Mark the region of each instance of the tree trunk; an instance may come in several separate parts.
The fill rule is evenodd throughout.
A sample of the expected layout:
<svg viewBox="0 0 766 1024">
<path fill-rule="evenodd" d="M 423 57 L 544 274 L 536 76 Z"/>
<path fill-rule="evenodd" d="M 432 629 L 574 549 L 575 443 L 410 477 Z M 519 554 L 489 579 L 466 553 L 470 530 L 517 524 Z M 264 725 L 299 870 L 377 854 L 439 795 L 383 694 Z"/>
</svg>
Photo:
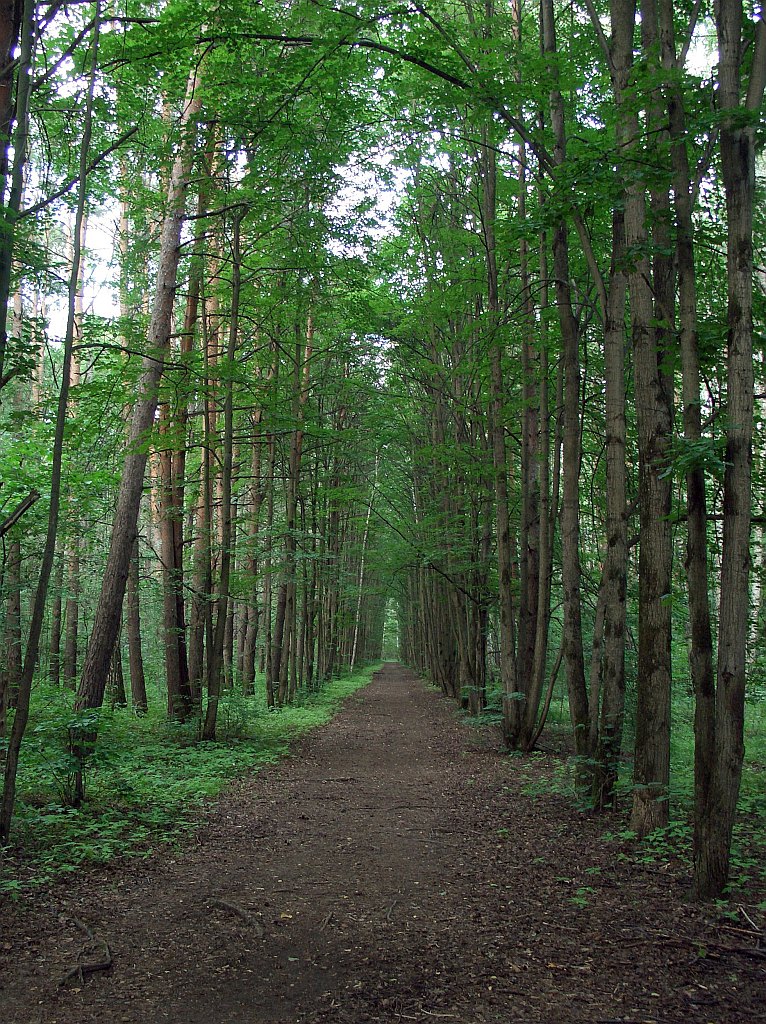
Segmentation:
<svg viewBox="0 0 766 1024">
<path fill-rule="evenodd" d="M 626 458 L 625 313 L 627 279 L 624 271 L 625 243 L 623 211 L 615 209 L 612 220 L 612 257 L 604 329 L 605 422 L 606 430 L 606 548 L 603 571 L 603 652 L 600 668 L 602 698 L 599 729 L 591 738 L 591 748 L 595 753 L 593 800 L 596 809 L 600 810 L 612 805 L 622 745 L 625 699 L 626 600 L 628 553 L 626 498 Z M 593 721 L 600 712 L 598 706 L 590 708 Z M 614 46 L 613 61 L 621 61 Z"/>
<path fill-rule="evenodd" d="M 202 733 L 203 740 L 215 740 L 218 705 L 221 687 L 221 678 L 226 625 L 228 614 L 230 575 L 232 556 L 232 493 L 234 417 L 233 372 L 236 353 L 241 278 L 240 231 L 243 210 L 235 212 L 232 246 L 232 293 L 226 361 L 223 444 L 221 482 L 221 557 L 215 627 L 208 659 L 207 682 L 207 704 Z"/>
<path fill-rule="evenodd" d="M 148 354 L 144 357 L 137 399 L 134 407 L 126 456 L 118 493 L 109 550 L 91 636 L 75 706 L 77 712 L 102 706 L 109 665 L 117 635 L 131 556 L 137 532 L 137 519 L 147 458 L 145 446 L 147 435 L 153 424 L 158 398 L 158 388 L 172 329 L 172 317 L 179 259 L 181 234 L 194 140 L 190 129 L 201 107 L 196 69 L 190 76 L 181 120 L 182 140 L 172 170 L 160 244 L 158 277 L 147 341 Z M 74 798 L 81 801 L 83 795 L 82 761 L 95 736 L 93 728 L 71 730 L 72 749 L 79 761 Z"/>
<path fill-rule="evenodd" d="M 259 409 L 254 415 L 252 444 L 251 483 L 250 511 L 247 532 L 247 550 L 246 569 L 249 591 L 242 657 L 242 667 L 241 672 L 243 693 L 249 696 L 254 690 L 256 650 L 258 635 L 259 612 L 258 601 L 258 575 L 259 567 L 258 548 L 260 528 L 260 515 L 263 495 L 261 477 L 262 444 L 261 435 L 261 413 Z"/>
<path fill-rule="evenodd" d="M 63 662 L 62 666 L 64 687 L 75 690 L 77 683 L 81 583 L 80 576 L 80 557 L 82 542 L 79 534 L 80 524 L 76 510 L 72 506 L 72 495 L 69 499 L 71 523 L 66 548 L 67 582 L 67 597 L 65 605 L 65 633 Z M 83 254 L 87 231 L 87 214 L 84 214 L 79 230 L 79 265 L 74 305 L 74 336 L 75 346 L 73 350 L 70 371 L 70 392 L 81 384 L 80 358 L 77 347 L 83 340 L 84 293 L 84 261 Z M 71 402 L 70 414 L 76 414 L 75 403 Z M 74 236 L 72 236 L 72 257 L 74 262 Z"/>
<path fill-rule="evenodd" d="M 64 564 L 63 559 L 59 557 L 54 584 L 54 593 L 51 614 L 49 658 L 49 679 L 52 685 L 57 687 L 60 685 L 61 667 L 62 612 L 62 593 Z"/>
<path fill-rule="evenodd" d="M 539 393 L 536 379 L 540 363 L 533 341 L 537 330 L 530 278 L 528 242 L 522 234 L 519 243 L 519 281 L 523 311 L 521 360 L 523 399 L 521 456 L 521 515 L 519 535 L 520 569 L 519 577 L 520 593 L 518 624 L 518 665 L 519 687 L 525 696 L 524 706 L 520 710 L 523 722 L 537 713 L 537 705 L 527 714 L 526 706 L 534 687 L 535 649 L 543 634 L 538 632 L 538 615 L 546 616 L 546 610 L 540 607 L 540 470 L 541 466 Z M 521 224 L 527 220 L 527 156 L 525 141 L 520 137 L 517 142 L 518 162 L 518 217 Z M 514 37 L 520 44 L 522 17 L 520 0 L 513 0 Z"/>
<path fill-rule="evenodd" d="M 274 487 L 275 483 L 276 441 L 274 432 L 268 432 L 268 465 L 266 487 L 266 505 L 264 576 L 263 601 L 262 653 L 263 669 L 265 676 L 267 706 L 272 708 L 275 704 L 274 679 L 272 657 L 272 642 L 273 580 L 272 576 L 273 556 Z"/>
<path fill-rule="evenodd" d="M 752 118 L 743 124 L 740 95 L 743 11 L 741 0 L 717 0 L 716 20 L 719 54 L 719 104 L 724 117 L 721 125 L 720 146 L 727 215 L 727 274 L 728 294 L 726 446 L 723 509 L 723 542 L 721 564 L 718 651 L 715 716 L 715 757 L 711 784 L 699 824 L 695 868 L 695 892 L 700 897 L 720 896 L 728 880 L 731 842 L 744 754 L 744 712 L 750 561 L 751 483 L 754 392 L 753 355 L 753 218 L 755 187 L 755 126 Z M 758 17 L 751 75 L 745 102 L 745 109 L 754 115 L 762 105 L 766 75 L 766 14 Z"/>
<path fill-rule="evenodd" d="M 365 526 L 362 539 L 357 585 L 357 597 L 354 621 L 353 640 L 349 668 L 352 674 L 356 665 L 358 649 L 363 595 L 365 580 L 365 567 L 370 530 L 370 522 L 376 495 L 378 481 L 379 459 L 379 452 L 376 452 L 373 485 L 365 518 Z"/>
<path fill-rule="evenodd" d="M 16 225 L 21 205 L 24 179 L 24 170 L 28 155 L 29 119 L 29 101 L 31 89 L 31 67 L 34 49 L 36 0 L 3 0 L 0 10 L 0 201 L 3 205 L 2 212 L 3 237 L 0 243 L 0 391 L 14 375 L 14 370 L 7 371 L 6 360 L 8 339 L 7 328 L 11 288 Z M 14 119 L 13 158 L 10 176 L 10 187 L 6 198 L 11 131 Z"/>
<path fill-rule="evenodd" d="M 28 721 L 33 677 L 37 665 L 49 582 L 55 555 L 61 499 L 63 449 L 69 394 L 69 384 L 75 328 L 75 298 L 79 276 L 80 248 L 80 229 L 85 217 L 86 192 L 85 187 L 88 172 L 97 61 L 99 49 L 100 19 L 97 7 L 92 48 L 92 56 L 78 171 L 77 205 L 75 223 L 75 244 L 68 296 L 69 300 L 67 323 L 63 349 L 62 381 L 57 409 L 53 443 L 48 521 L 38 581 L 33 604 L 23 669 L 19 685 L 14 720 L 6 751 L 2 804 L 0 808 L 0 845 L 8 843 L 14 806 L 20 752 Z M 25 25 L 22 35 L 21 69 L 26 71 L 30 41 L 25 34 L 30 26 Z M 4 313 L 2 286 L 0 281 L 0 314 Z"/>
<path fill-rule="evenodd" d="M 108 689 L 111 695 L 110 702 L 113 707 L 123 707 L 127 706 L 127 699 L 125 687 L 120 638 L 119 632 L 118 637 L 113 650 L 109 674 Z"/>
<path fill-rule="evenodd" d="M 566 224 L 562 220 L 553 231 L 553 265 L 557 308 L 561 327 L 563 347 L 564 387 L 563 480 L 561 518 L 563 601 L 564 605 L 564 662 L 566 666 L 570 711 L 577 756 L 584 759 L 587 755 L 588 729 L 588 703 L 585 675 L 581 615 L 581 590 L 579 480 L 581 460 L 579 397 L 580 387 L 579 329 L 572 308 L 569 260 L 568 235 Z M 564 162 L 566 150 L 563 101 L 558 85 L 558 74 L 555 62 L 556 44 L 553 0 L 541 0 L 544 53 L 554 58 L 548 66 L 553 86 L 550 93 L 551 118 L 555 137 L 554 159 L 558 166 Z M 581 760 L 579 774 L 582 783 L 585 770 Z"/>
<path fill-rule="evenodd" d="M 652 288 L 653 270 L 648 254 L 645 184 L 640 178 L 630 183 L 625 195 L 625 226 L 627 251 L 633 254 L 629 280 L 639 466 L 639 637 L 633 806 L 630 826 L 640 837 L 668 823 L 671 672 L 671 570 L 672 540 L 669 521 L 672 481 L 668 468 L 672 430 L 672 405 L 663 363 L 664 355 Z M 631 100 L 626 100 L 624 93 L 630 82 L 630 63 L 615 71 L 615 99 L 621 111 L 621 139 L 627 160 L 640 153 L 640 126 Z M 634 0 L 615 0 L 613 7 L 613 31 L 632 35 L 637 10 Z M 644 5 L 645 31 L 652 18 L 648 2 Z"/>
<path fill-rule="evenodd" d="M 134 715 L 144 716 L 148 709 L 141 639 L 139 572 L 138 539 L 136 539 L 131 557 L 127 582 L 126 611 L 126 627 L 129 656 L 129 669 L 131 688 L 131 701 Z"/>
<path fill-rule="evenodd" d="M 14 536 L 8 545 L 5 566 L 5 587 L 6 599 L 4 636 L 6 656 L 4 664 L 0 665 L 0 739 L 6 735 L 6 714 L 9 707 L 15 706 L 23 669 L 22 656 L 21 613 L 21 540 Z"/>
<path fill-rule="evenodd" d="M 482 150 L 483 192 L 483 223 L 485 239 L 488 298 L 488 332 L 491 398 L 490 420 L 495 494 L 499 616 L 500 675 L 503 698 L 503 732 L 506 743 L 515 747 L 518 738 L 522 708 L 519 698 L 514 637 L 514 619 L 512 585 L 512 560 L 506 443 L 503 410 L 506 399 L 502 363 L 502 344 L 498 325 L 500 312 L 495 237 L 496 197 L 496 159 L 494 150 L 485 144 Z"/>
<path fill-rule="evenodd" d="M 177 534 L 181 525 L 182 509 L 177 506 L 173 468 L 174 457 L 171 444 L 168 438 L 170 427 L 170 408 L 166 405 L 162 410 L 160 421 L 160 441 L 158 486 L 162 573 L 163 617 L 162 621 L 165 673 L 166 677 L 168 717 L 183 720 L 187 718 L 191 710 L 191 694 L 189 686 L 184 624 L 178 617 L 183 604 L 179 602 L 179 594 L 182 584 L 182 566 L 178 564 L 179 549 L 177 542 Z"/>
</svg>

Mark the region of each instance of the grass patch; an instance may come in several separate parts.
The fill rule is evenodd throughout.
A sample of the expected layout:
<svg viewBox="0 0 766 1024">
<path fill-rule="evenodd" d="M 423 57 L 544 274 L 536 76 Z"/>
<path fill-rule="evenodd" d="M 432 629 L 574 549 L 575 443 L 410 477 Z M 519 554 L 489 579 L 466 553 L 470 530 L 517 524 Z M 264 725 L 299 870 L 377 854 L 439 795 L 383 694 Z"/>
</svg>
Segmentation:
<svg viewBox="0 0 766 1024">
<path fill-rule="evenodd" d="M 44 884 L 87 863 L 104 863 L 121 856 L 148 856 L 161 844 L 176 843 L 195 826 L 201 803 L 216 796 L 232 778 L 276 761 L 287 754 L 291 742 L 333 718 L 343 700 L 368 683 L 377 665 L 329 682 L 316 692 L 301 694 L 293 704 L 280 709 L 268 709 L 263 694 L 245 697 L 236 688 L 221 696 L 218 742 L 198 742 L 194 725 L 170 724 L 164 716 L 165 696 L 159 691 L 150 695 L 151 711 L 145 718 L 136 718 L 128 708 L 104 708 L 99 717 L 99 740 L 87 767 L 85 803 L 77 809 L 66 805 L 72 788 L 73 767 L 66 745 L 67 728 L 73 718 L 71 693 L 40 685 L 36 690 L 19 776 L 12 848 L 0 859 L 0 892 L 15 894 L 30 886 Z"/>
</svg>

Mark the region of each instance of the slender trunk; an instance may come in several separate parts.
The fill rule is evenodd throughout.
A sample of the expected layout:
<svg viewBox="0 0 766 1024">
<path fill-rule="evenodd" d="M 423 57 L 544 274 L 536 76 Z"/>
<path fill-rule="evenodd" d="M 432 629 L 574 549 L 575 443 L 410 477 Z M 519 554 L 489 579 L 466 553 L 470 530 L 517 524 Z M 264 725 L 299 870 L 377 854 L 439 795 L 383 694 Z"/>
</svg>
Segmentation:
<svg viewBox="0 0 766 1024">
<path fill-rule="evenodd" d="M 250 617 L 250 606 L 249 602 L 245 602 L 240 606 L 237 619 L 236 632 L 236 669 L 237 675 L 242 684 L 243 694 L 252 693 L 252 676 L 249 691 L 245 686 L 245 655 Z"/>
<path fill-rule="evenodd" d="M 227 616 L 232 555 L 232 501 L 234 393 L 232 376 L 236 352 L 241 278 L 240 231 L 243 212 L 237 212 L 234 219 L 232 245 L 232 293 L 229 330 L 226 357 L 226 377 L 224 407 L 224 424 L 221 481 L 221 561 L 218 588 L 217 613 L 208 662 L 207 681 L 208 696 L 202 736 L 206 741 L 215 739 Z"/>
<path fill-rule="evenodd" d="M 64 564 L 63 559 L 59 557 L 54 584 L 54 594 L 51 614 L 49 668 L 49 679 L 52 686 L 60 686 L 61 665 L 62 613 L 62 595 Z"/>
<path fill-rule="evenodd" d="M 184 720 L 190 711 L 189 703 L 188 680 L 182 681 L 181 651 L 185 651 L 185 643 L 182 649 L 177 599 L 178 581 L 177 549 L 175 534 L 176 521 L 182 511 L 176 507 L 173 492 L 173 453 L 169 436 L 171 414 L 166 404 L 161 411 L 159 434 L 160 440 L 158 485 L 163 607 L 162 620 L 164 659 L 167 693 L 168 717 Z M 188 667 L 184 665 L 184 672 L 188 673 Z"/>
<path fill-rule="evenodd" d="M 36 0 L 4 0 L 0 13 L 0 120 L 0 202 L 2 206 L 2 240 L 0 244 L 0 391 L 14 375 L 14 369 L 7 371 L 6 360 L 8 340 L 7 327 L 11 288 L 16 226 L 22 199 L 25 166 L 28 158 L 29 123 L 29 101 L 31 90 L 31 66 L 34 48 Z M 14 120 L 13 159 L 10 175 L 10 188 L 6 199 L 11 126 Z M 12 95 L 15 70 L 15 105 Z M 19 52 L 15 54 L 17 43 Z"/>
<path fill-rule="evenodd" d="M 261 421 L 261 414 L 259 410 L 254 416 L 254 433 L 252 441 L 251 486 L 250 513 L 247 536 L 247 572 L 249 588 L 246 623 L 242 631 L 243 635 L 242 665 L 241 672 L 243 693 L 250 694 L 254 691 L 256 649 L 258 634 L 259 611 L 258 602 L 258 574 L 259 566 L 258 549 L 261 505 L 262 501 L 261 462 L 262 445 L 260 425 Z"/>
<path fill-rule="evenodd" d="M 125 629 L 127 637 L 132 710 L 135 716 L 146 715 L 148 708 L 141 636 L 140 605 L 140 567 L 138 537 L 132 551 L 126 587 L 126 595 L 124 611 Z M 128 169 L 127 160 L 122 158 L 120 165 L 122 192 L 120 207 L 119 248 L 121 262 L 119 295 L 122 338 L 125 360 L 129 362 L 130 342 L 126 334 L 133 310 L 130 299 L 129 272 L 128 262 L 131 245 L 131 231 L 128 196 Z M 130 408 L 125 409 L 125 419 L 129 422 Z"/>
<path fill-rule="evenodd" d="M 539 482 L 539 530 L 538 551 L 539 563 L 537 613 L 534 653 L 524 717 L 523 730 L 520 744 L 525 751 L 530 751 L 539 734 L 535 724 L 542 694 L 546 666 L 551 609 L 553 527 L 555 523 L 555 508 L 551 500 L 550 433 L 548 387 L 549 364 L 547 327 L 543 318 L 540 325 L 540 389 L 539 393 L 540 451 Z M 540 243 L 540 307 L 547 309 L 549 290 L 547 252 L 547 241 L 543 233 Z"/>
<path fill-rule="evenodd" d="M 81 583 L 80 576 L 80 557 L 82 542 L 79 534 L 80 523 L 71 493 L 69 497 L 70 513 L 70 532 L 66 546 L 67 582 L 67 597 L 65 605 L 65 636 L 62 669 L 65 688 L 76 689 L 77 682 Z M 79 353 L 77 347 L 83 340 L 84 293 L 84 261 L 83 254 L 87 231 L 87 212 L 79 228 L 79 268 L 74 305 L 74 343 L 70 371 L 70 393 L 81 384 L 81 375 Z M 70 403 L 70 414 L 76 415 L 76 400 Z M 72 255 L 74 259 L 74 237 L 72 237 Z"/>
<path fill-rule="evenodd" d="M 306 689 L 308 684 L 306 669 L 306 646 L 309 633 L 309 575 L 307 558 L 301 560 L 301 604 L 300 627 L 296 646 L 297 678 L 297 684 L 302 689 Z M 305 499 L 301 498 L 300 509 L 301 532 L 304 538 L 304 548 L 307 549 L 309 538 Z"/>
<path fill-rule="evenodd" d="M 614 787 L 617 781 L 623 733 L 625 698 L 625 663 L 626 607 L 628 550 L 626 500 L 626 460 L 625 313 L 627 280 L 624 270 L 625 236 L 622 210 L 614 210 L 612 221 L 612 261 L 604 328 L 606 458 L 607 462 L 606 513 L 606 548 L 603 571 L 604 611 L 602 664 L 592 666 L 600 674 L 602 698 L 599 729 L 592 731 L 590 745 L 595 754 L 593 801 L 596 809 L 604 809 L 613 802 Z M 592 721 L 596 721 L 600 709 L 591 706 Z"/>
<path fill-rule="evenodd" d="M 134 715 L 141 716 L 147 713 L 148 707 L 141 638 L 139 568 L 138 540 L 136 539 L 131 557 L 126 588 L 126 627 L 129 656 L 129 669 L 131 688 L 131 701 Z"/>
<path fill-rule="evenodd" d="M 529 742 L 528 749 L 531 750 L 535 747 L 543 731 L 551 705 L 554 689 L 563 658 L 563 642 L 562 642 L 550 673 L 544 701 L 537 724 Z"/>
<path fill-rule="evenodd" d="M 234 680 L 234 662 L 235 622 L 237 615 L 237 604 L 230 595 L 227 605 L 227 611 L 224 635 L 222 661 L 223 685 L 226 690 L 232 687 Z M 238 527 L 237 514 L 238 505 L 236 497 L 232 496 L 231 500 L 230 555 L 230 578 L 236 573 L 237 565 L 237 531 Z M 233 460 L 231 488 L 233 490 L 237 469 L 238 460 L 235 453 Z"/>
<path fill-rule="evenodd" d="M 362 541 L 357 584 L 357 597 L 354 624 L 353 641 L 349 668 L 352 673 L 356 665 L 365 577 L 365 565 L 370 529 L 370 522 L 377 489 L 379 464 L 380 455 L 376 451 L 373 486 L 365 519 L 365 526 Z"/>
<path fill-rule="evenodd" d="M 639 466 L 639 636 L 633 805 L 630 825 L 640 837 L 668 823 L 671 672 L 671 609 L 670 605 L 672 540 L 669 522 L 672 480 L 667 468 L 672 429 L 671 400 L 663 364 L 665 354 L 654 304 L 652 263 L 648 257 L 647 211 L 645 183 L 639 178 L 631 182 L 625 193 L 625 226 L 627 250 L 635 255 L 629 268 L 629 280 Z M 616 100 L 621 110 L 621 135 L 627 159 L 640 159 L 640 126 L 632 102 L 625 99 L 624 91 L 630 84 L 630 63 L 616 73 Z M 635 0 L 614 0 L 613 28 L 632 36 L 636 15 Z M 645 33 L 652 18 L 649 0 L 643 5 Z"/>
<path fill-rule="evenodd" d="M 35 352 L 35 364 L 32 372 L 31 389 L 31 404 L 34 409 L 39 409 L 42 398 L 45 374 L 46 348 L 46 341 L 44 325 L 47 318 L 47 299 L 40 291 L 35 289 L 32 330 Z"/>
<path fill-rule="evenodd" d="M 521 361 L 523 396 L 521 462 L 521 498 L 522 502 L 519 538 L 520 560 L 520 594 L 518 636 L 518 662 L 519 688 L 526 695 L 525 706 L 529 700 L 530 692 L 534 685 L 535 648 L 538 637 L 538 616 L 546 612 L 539 606 L 540 592 L 540 443 L 539 396 L 536 380 L 539 363 L 533 340 L 537 329 L 530 280 L 528 242 L 523 236 L 519 243 L 519 273 L 523 307 Z M 527 162 L 525 142 L 518 139 L 518 180 L 519 184 L 518 217 L 522 224 L 527 220 Z M 520 10 L 515 15 L 519 25 L 518 34 L 520 39 Z M 526 706 L 521 709 L 526 720 Z"/>
<path fill-rule="evenodd" d="M 264 566 L 263 619 L 263 627 L 261 631 L 263 639 L 262 658 L 264 663 L 262 669 L 265 673 L 267 704 L 271 708 L 275 705 L 274 681 L 272 658 L 272 606 L 273 584 L 272 578 L 273 552 L 274 491 L 275 479 L 276 443 L 275 434 L 271 431 L 268 435 L 268 465 L 266 487 L 266 501 L 267 505 L 265 531 L 266 536 Z"/>
<path fill-rule="evenodd" d="M 5 653 L 5 662 L 0 667 L 0 738 L 6 735 L 6 713 L 8 708 L 15 706 L 23 669 L 21 625 L 21 592 L 22 574 L 21 569 L 22 551 L 20 538 L 14 537 L 8 545 L 5 563 L 5 591 L 6 595 L 4 641 Z"/>
<path fill-rule="evenodd" d="M 235 681 L 235 657 L 232 656 L 235 649 L 235 631 L 238 614 L 237 603 L 229 598 L 226 613 L 226 625 L 223 631 L 223 687 L 229 690 Z M 233 575 L 237 570 L 237 503 L 231 501 L 231 518 L 232 522 L 231 531 L 232 542 L 231 555 L 231 568 L 228 575 Z"/>
<path fill-rule="evenodd" d="M 201 107 L 196 69 L 189 78 L 181 125 L 184 137 L 173 166 L 168 192 L 168 201 L 161 234 L 158 277 L 148 335 L 148 354 L 144 357 L 141 378 L 132 418 L 128 446 L 118 493 L 109 550 L 91 636 L 75 706 L 77 711 L 101 708 L 107 673 L 117 635 L 131 556 L 137 532 L 137 519 L 147 459 L 146 438 L 153 424 L 158 398 L 158 388 L 172 329 L 172 316 L 180 251 L 180 244 L 193 145 L 190 129 Z M 75 789 L 75 798 L 80 801 L 83 795 L 82 760 L 95 737 L 94 729 L 72 729 L 72 748 L 80 762 Z"/>
<path fill-rule="evenodd" d="M 205 444 L 199 475 L 199 492 L 195 513 L 195 535 L 192 559 L 191 602 L 188 656 L 190 687 L 193 704 L 197 705 L 201 702 L 202 681 L 204 670 L 205 630 L 207 617 L 210 569 L 210 525 L 209 518 L 210 500 L 208 494 L 209 468 L 208 444 Z"/>
<path fill-rule="evenodd" d="M 724 116 L 720 137 L 721 161 L 727 213 L 727 412 L 717 670 L 716 674 L 715 755 L 712 782 L 699 827 L 695 866 L 695 891 L 699 897 L 719 896 L 728 881 L 731 843 L 744 754 L 744 711 L 749 590 L 754 390 L 753 351 L 753 222 L 755 187 L 755 136 L 754 117 L 744 121 L 740 97 L 743 11 L 741 0 L 718 0 L 715 7 L 719 54 L 719 104 Z M 766 80 L 766 15 L 761 13 L 756 24 L 756 41 L 744 108 L 753 115 L 761 108 Z"/>
<path fill-rule="evenodd" d="M 318 509 L 318 479 L 320 462 L 317 455 L 314 462 L 314 470 L 311 481 L 311 524 L 310 531 L 311 555 L 308 586 L 306 592 L 306 613 L 305 618 L 306 636 L 304 648 L 305 660 L 305 679 L 307 688 L 312 689 L 314 682 L 314 668 L 316 648 L 317 623 L 318 561 L 318 523 L 317 519 Z"/>
<path fill-rule="evenodd" d="M 503 730 L 506 743 L 516 746 L 522 709 L 519 699 L 514 638 L 514 620 L 512 586 L 512 553 L 509 504 L 507 455 L 503 412 L 506 396 L 503 374 L 503 354 L 499 321 L 500 310 L 495 235 L 496 197 L 496 159 L 494 150 L 485 144 L 482 150 L 483 194 L 483 209 L 488 297 L 488 322 L 491 396 L 490 419 L 495 496 L 498 575 L 500 674 L 503 697 Z"/>
<path fill-rule="evenodd" d="M 289 580 L 287 586 L 287 593 L 283 650 L 279 680 L 279 701 L 280 705 L 290 701 L 292 697 L 290 689 L 291 668 L 294 658 L 295 629 L 296 625 L 295 618 L 296 613 L 295 602 L 295 587 L 294 580 Z"/>
<path fill-rule="evenodd" d="M 582 630 L 581 601 L 579 482 L 581 459 L 580 411 L 579 406 L 580 383 L 579 332 L 572 305 L 567 225 L 562 220 L 553 231 L 553 265 L 557 309 L 562 333 L 564 383 L 563 476 L 561 519 L 563 600 L 564 606 L 564 662 L 566 667 L 570 712 L 577 756 L 584 759 L 587 755 L 589 711 L 585 677 Z M 566 152 L 563 99 L 558 84 L 557 67 L 553 59 L 548 66 L 553 86 L 550 93 L 551 118 L 555 137 L 554 159 L 557 165 L 564 163 Z M 556 58 L 556 45 L 553 0 L 541 0 L 544 54 Z M 580 777 L 584 775 L 584 762 L 580 761 Z"/>
<path fill-rule="evenodd" d="M 113 650 L 109 673 L 108 686 L 108 690 L 111 696 L 110 700 L 112 707 L 123 707 L 127 706 L 127 700 L 122 662 L 120 636 L 118 632 L 118 638 Z"/>
<path fill-rule="evenodd" d="M 74 304 L 79 276 L 80 248 L 80 228 L 85 217 L 86 189 L 93 116 L 93 108 L 100 27 L 100 9 L 97 4 L 92 49 L 92 57 L 79 161 L 74 256 L 69 285 L 69 306 L 63 350 L 62 381 L 57 410 L 52 453 L 51 480 L 48 521 L 39 576 L 31 616 L 22 676 L 20 680 L 14 720 L 6 751 L 2 804 L 0 808 L 0 845 L 8 842 L 14 806 L 20 752 L 29 717 L 32 683 L 38 659 L 49 581 L 54 561 L 60 511 L 64 438 L 69 396 L 69 383 L 75 328 Z M 22 76 L 28 86 L 28 57 L 31 50 L 31 26 L 26 21 L 26 5 L 20 60 Z M 3 284 L 0 280 L 0 315 L 3 311 Z M 4 331 L 5 321 L 1 318 L 0 331 Z"/>
</svg>

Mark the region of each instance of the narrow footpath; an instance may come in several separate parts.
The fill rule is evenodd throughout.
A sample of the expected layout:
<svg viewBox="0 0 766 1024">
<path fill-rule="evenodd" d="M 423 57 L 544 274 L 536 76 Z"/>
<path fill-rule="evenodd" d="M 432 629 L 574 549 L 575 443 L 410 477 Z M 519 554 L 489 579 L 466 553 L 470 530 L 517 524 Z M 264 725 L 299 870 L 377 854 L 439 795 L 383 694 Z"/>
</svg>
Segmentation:
<svg viewBox="0 0 766 1024">
<path fill-rule="evenodd" d="M 355 1024 L 402 1021 L 510 1024 L 675 1024 L 761 1022 L 766 1016 L 766 959 L 736 951 L 744 944 L 714 914 L 685 902 L 686 877 L 675 863 L 636 865 L 618 857 L 620 846 L 601 839 L 609 823 L 577 814 L 561 780 L 562 758 L 550 753 L 526 759 L 503 756 L 494 736 L 462 725 L 454 707 L 400 666 L 388 666 L 328 724 L 306 737 L 289 760 L 231 785 L 185 848 L 91 874 L 19 904 L 3 906 L 0 921 L 0 1020 L 5 1024 Z M 80 978 L 71 971 L 83 949 L 96 962 L 108 943 L 114 966 Z"/>
</svg>

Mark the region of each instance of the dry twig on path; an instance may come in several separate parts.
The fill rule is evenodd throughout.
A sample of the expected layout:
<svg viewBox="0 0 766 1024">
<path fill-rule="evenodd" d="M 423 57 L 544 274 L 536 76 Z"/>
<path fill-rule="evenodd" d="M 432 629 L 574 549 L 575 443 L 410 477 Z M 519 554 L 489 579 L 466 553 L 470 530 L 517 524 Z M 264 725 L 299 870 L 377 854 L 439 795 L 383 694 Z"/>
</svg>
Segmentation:
<svg viewBox="0 0 766 1024">
<path fill-rule="evenodd" d="M 83 945 L 78 954 L 78 962 L 63 975 L 58 983 L 61 987 L 77 977 L 82 983 L 87 975 L 111 969 L 113 965 L 113 958 L 109 944 L 106 940 L 96 937 L 90 927 L 77 917 L 62 914 L 59 920 L 64 924 L 71 923 L 86 936 L 87 941 Z M 90 954 L 92 959 L 82 959 Z"/>
<path fill-rule="evenodd" d="M 259 921 L 247 910 L 232 901 L 220 898 L 214 898 L 208 901 L 211 906 L 227 911 L 238 917 L 254 930 L 259 938 L 264 937 L 265 932 L 263 927 Z"/>
</svg>

